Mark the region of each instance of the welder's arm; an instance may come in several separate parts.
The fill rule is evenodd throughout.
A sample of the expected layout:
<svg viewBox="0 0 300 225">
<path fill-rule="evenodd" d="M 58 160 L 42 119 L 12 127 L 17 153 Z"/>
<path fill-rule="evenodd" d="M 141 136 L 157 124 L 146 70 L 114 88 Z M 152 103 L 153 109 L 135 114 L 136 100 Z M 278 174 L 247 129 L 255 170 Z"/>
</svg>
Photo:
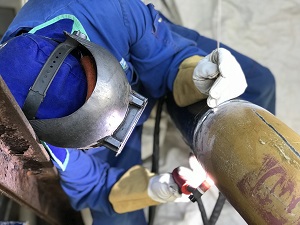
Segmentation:
<svg viewBox="0 0 300 225">
<path fill-rule="evenodd" d="M 207 105 L 213 108 L 226 101 L 239 96 L 244 92 L 247 86 L 246 80 L 243 72 L 239 64 L 231 53 L 227 50 L 223 48 L 215 50 L 204 58 L 199 56 L 193 56 L 186 59 L 182 62 L 179 68 L 179 71 L 174 82 L 173 91 L 174 99 L 179 106 L 186 106 L 206 98 L 207 98 Z"/>
<path fill-rule="evenodd" d="M 70 153 L 68 149 L 62 148 L 58 148 L 50 145 L 44 142 L 41 142 L 47 151 L 51 159 L 51 160 L 55 166 L 57 168 L 62 171 L 65 171 L 69 161 L 70 157 Z"/>
<path fill-rule="evenodd" d="M 106 163 L 102 161 L 97 157 L 93 157 L 80 150 L 60 148 L 43 143 L 49 153 L 53 162 L 58 170 L 61 180 L 61 184 L 63 189 L 69 197 L 71 204 L 76 210 L 80 210 L 84 208 L 90 208 L 96 211 L 102 211 L 109 215 L 117 213 L 124 213 L 133 211 L 150 206 L 177 200 L 180 196 L 178 186 L 173 179 L 171 173 L 167 173 L 156 175 L 150 172 L 145 168 L 139 165 L 134 166 L 126 171 L 121 168 L 111 167 Z"/>
<path fill-rule="evenodd" d="M 197 160 L 194 155 L 191 155 L 189 159 L 190 164 L 190 168 L 181 166 L 174 169 L 172 173 L 152 174 L 145 168 L 139 165 L 133 167 L 125 173 L 113 187 L 108 198 L 112 204 L 115 211 L 119 213 L 127 212 L 162 203 L 173 202 L 185 202 L 189 200 L 187 192 L 181 191 L 188 186 L 187 185 L 195 189 L 201 185 L 204 181 L 208 180 L 207 174 Z M 184 180 L 184 184 L 178 181 Z"/>
<path fill-rule="evenodd" d="M 76 149 L 59 148 L 45 143 L 43 143 L 50 156 L 52 161 L 57 169 L 60 177 L 60 182 L 63 189 L 69 198 L 71 204 L 74 209 L 79 210 L 86 208 L 96 211 L 101 211 L 108 215 L 112 215 L 116 214 L 108 198 L 109 193 L 112 187 L 126 171 L 126 170 L 122 168 L 110 167 L 110 165 L 99 158 L 84 151 Z"/>
</svg>

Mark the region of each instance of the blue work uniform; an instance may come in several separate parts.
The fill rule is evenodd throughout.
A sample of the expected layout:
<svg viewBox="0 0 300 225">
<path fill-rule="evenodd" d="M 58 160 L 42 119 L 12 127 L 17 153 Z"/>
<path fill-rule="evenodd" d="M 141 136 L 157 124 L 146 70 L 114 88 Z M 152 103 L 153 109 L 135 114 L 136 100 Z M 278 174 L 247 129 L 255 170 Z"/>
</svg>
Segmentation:
<svg viewBox="0 0 300 225">
<path fill-rule="evenodd" d="M 25 33 L 32 33 L 48 37 L 57 41 L 64 41 L 63 30 L 72 33 L 72 31 L 79 30 L 87 35 L 88 39 L 100 45 L 108 50 L 115 56 L 122 66 L 133 89 L 149 99 L 149 103 L 122 152 L 119 156 L 115 158 L 115 153 L 103 147 L 95 148 L 87 151 L 68 149 L 68 163 L 64 169 L 64 165 L 56 165 L 60 174 L 62 187 L 67 194 L 73 207 L 77 210 L 85 208 L 90 208 L 93 218 L 93 224 L 128 225 L 133 224 L 146 225 L 143 210 L 121 214 L 115 213 L 108 199 L 109 194 L 112 187 L 128 169 L 137 164 L 141 164 L 141 141 L 142 125 L 147 119 L 157 99 L 172 91 L 174 80 L 177 74 L 180 63 L 185 59 L 194 55 L 204 56 L 216 48 L 216 42 L 200 35 L 195 31 L 173 24 L 156 11 L 152 4 L 146 5 L 139 0 L 29 0 L 20 11 L 1 40 L 2 43 L 9 40 L 18 35 Z M 271 112 L 275 113 L 275 83 L 274 78 L 270 71 L 253 60 L 237 52 L 226 46 L 234 55 L 244 71 L 249 86 L 241 97 L 265 108 Z M 16 84 L 4 77 L 5 81 L 21 107 L 24 102 L 27 93 L 21 96 L 16 90 Z M 41 119 L 53 116 L 57 112 L 53 111 L 44 112 L 42 104 L 37 114 Z M 48 145 L 51 149 L 58 150 L 55 146 Z M 67 108 L 65 114 L 71 113 Z"/>
</svg>

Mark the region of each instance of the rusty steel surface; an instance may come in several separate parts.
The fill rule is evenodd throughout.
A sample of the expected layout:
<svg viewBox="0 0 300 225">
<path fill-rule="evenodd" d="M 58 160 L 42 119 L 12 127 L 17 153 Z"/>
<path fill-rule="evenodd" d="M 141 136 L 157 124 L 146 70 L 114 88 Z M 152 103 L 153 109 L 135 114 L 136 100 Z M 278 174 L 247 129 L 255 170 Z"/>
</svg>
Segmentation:
<svg viewBox="0 0 300 225">
<path fill-rule="evenodd" d="M 4 82 L 0 75 L 0 163 L 1 167 L 0 174 L 0 192 L 19 203 L 28 207 L 33 210 L 36 214 L 50 224 L 57 225 L 79 225 L 83 223 L 80 213 L 73 210 L 70 205 L 66 196 L 59 184 L 59 180 L 56 171 L 49 159 L 48 155 L 42 146 L 36 141 L 33 130 Z"/>
</svg>

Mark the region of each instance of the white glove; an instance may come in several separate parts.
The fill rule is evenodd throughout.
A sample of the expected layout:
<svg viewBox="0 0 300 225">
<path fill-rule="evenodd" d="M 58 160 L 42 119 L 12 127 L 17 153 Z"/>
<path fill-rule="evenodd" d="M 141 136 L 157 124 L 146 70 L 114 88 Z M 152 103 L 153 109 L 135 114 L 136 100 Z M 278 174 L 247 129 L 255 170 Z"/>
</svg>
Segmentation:
<svg viewBox="0 0 300 225">
<path fill-rule="evenodd" d="M 243 71 L 239 64 L 236 60 L 234 56 L 227 50 L 223 48 L 220 48 L 215 50 L 201 60 L 199 62 L 195 69 L 194 68 L 193 79 L 194 83 L 201 93 L 208 95 L 207 102 L 209 107 L 213 108 L 226 101 L 239 96 L 246 90 L 247 84 Z"/>
<path fill-rule="evenodd" d="M 163 203 L 176 201 L 175 200 L 180 197 L 181 197 L 181 194 L 179 194 L 179 188 L 177 184 L 175 182 L 170 173 L 163 173 L 165 174 L 156 175 L 152 177 L 149 181 L 148 190 L 148 195 L 155 201 Z"/>
<path fill-rule="evenodd" d="M 155 201 L 163 203 L 170 202 L 185 202 L 189 201 L 188 196 L 180 193 L 183 190 L 179 190 L 179 185 L 175 182 L 172 173 L 163 173 L 165 174 L 156 175 L 150 178 L 148 188 L 148 195 Z M 182 166 L 178 167 L 173 171 L 177 170 L 178 174 L 177 180 L 180 176 L 184 180 L 186 184 L 190 185 L 192 187 L 196 188 L 203 182 L 208 179 L 207 174 L 203 168 L 199 163 L 196 158 L 192 153 L 189 158 L 189 163 L 191 168 L 184 167 Z"/>
</svg>

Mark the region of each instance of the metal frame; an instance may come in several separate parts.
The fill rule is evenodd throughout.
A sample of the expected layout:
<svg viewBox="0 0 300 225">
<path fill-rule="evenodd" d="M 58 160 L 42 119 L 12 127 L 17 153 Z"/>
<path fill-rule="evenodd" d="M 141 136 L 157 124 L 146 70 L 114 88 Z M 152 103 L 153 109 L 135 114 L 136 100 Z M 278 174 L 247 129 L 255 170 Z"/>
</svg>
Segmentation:
<svg viewBox="0 0 300 225">
<path fill-rule="evenodd" d="M 83 224 L 80 212 L 77 212 L 72 209 L 66 196 L 59 184 L 59 179 L 57 173 L 50 160 L 48 155 L 45 150 L 37 141 L 34 133 L 30 125 L 0 75 L 0 162 L 1 166 L 0 175 L 0 190 L 1 192 L 21 205 L 25 205 L 31 209 L 41 218 L 52 225 L 79 225 Z"/>
</svg>

